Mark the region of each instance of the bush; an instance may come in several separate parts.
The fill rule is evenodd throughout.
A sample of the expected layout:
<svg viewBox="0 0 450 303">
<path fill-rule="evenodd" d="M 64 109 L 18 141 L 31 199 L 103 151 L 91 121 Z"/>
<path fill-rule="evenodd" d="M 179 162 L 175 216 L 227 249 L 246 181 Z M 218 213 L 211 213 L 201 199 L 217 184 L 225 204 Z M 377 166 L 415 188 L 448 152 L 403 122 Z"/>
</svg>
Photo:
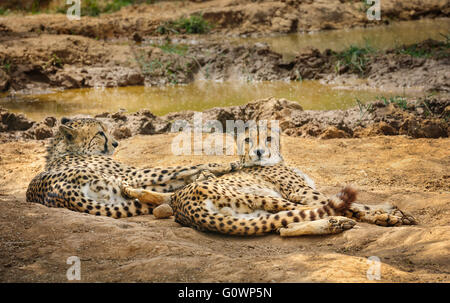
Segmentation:
<svg viewBox="0 0 450 303">
<path fill-rule="evenodd" d="M 188 18 L 181 18 L 175 21 L 166 22 L 158 27 L 157 32 L 161 34 L 165 34 L 169 32 L 177 33 L 200 34 L 208 33 L 212 26 L 200 15 L 193 15 Z"/>
</svg>

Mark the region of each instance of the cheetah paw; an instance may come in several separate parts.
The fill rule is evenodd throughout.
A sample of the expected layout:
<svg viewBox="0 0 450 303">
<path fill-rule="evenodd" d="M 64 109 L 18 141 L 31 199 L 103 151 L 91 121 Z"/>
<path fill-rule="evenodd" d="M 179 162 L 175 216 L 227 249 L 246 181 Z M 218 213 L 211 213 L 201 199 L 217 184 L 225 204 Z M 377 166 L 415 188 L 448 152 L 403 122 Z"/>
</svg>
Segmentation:
<svg viewBox="0 0 450 303">
<path fill-rule="evenodd" d="M 356 225 L 356 221 L 353 220 L 348 218 L 339 216 L 334 216 L 336 217 L 330 217 L 328 220 L 329 227 L 328 228 L 331 234 L 334 234 L 339 233 L 352 228 Z"/>
<path fill-rule="evenodd" d="M 133 189 L 126 181 L 122 181 L 120 185 L 120 189 L 124 196 L 125 196 L 129 198 L 133 198 L 132 191 Z"/>
<path fill-rule="evenodd" d="M 406 212 L 400 210 L 397 206 L 389 204 L 385 204 L 383 207 L 363 217 L 363 221 L 367 221 L 368 223 L 372 223 L 377 225 L 389 227 L 389 226 L 412 225 L 416 225 L 417 221 L 412 215 Z"/>
</svg>

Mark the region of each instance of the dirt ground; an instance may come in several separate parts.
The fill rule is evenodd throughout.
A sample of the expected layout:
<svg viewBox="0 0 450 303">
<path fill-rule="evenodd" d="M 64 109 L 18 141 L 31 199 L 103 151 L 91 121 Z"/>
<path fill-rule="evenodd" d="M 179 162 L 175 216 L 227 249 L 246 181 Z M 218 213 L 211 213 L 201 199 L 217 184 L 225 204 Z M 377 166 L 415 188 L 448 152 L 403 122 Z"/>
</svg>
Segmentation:
<svg viewBox="0 0 450 303">
<path fill-rule="evenodd" d="M 394 51 L 371 56 L 364 75 L 359 75 L 347 67 L 336 69 L 336 57 L 330 51 L 321 53 L 316 49 L 302 49 L 294 60 L 285 62 L 281 55 L 269 49 L 267 45 L 259 44 L 243 46 L 232 45 L 223 37 L 275 35 L 379 25 L 401 20 L 413 20 L 423 18 L 447 18 L 450 14 L 449 1 L 436 0 L 422 1 L 393 1 L 380 3 L 384 18 L 380 21 L 369 21 L 362 2 L 350 0 L 290 1 L 215 0 L 211 1 L 168 1 L 128 6 L 113 14 L 102 14 L 98 17 L 83 17 L 78 21 L 68 20 L 64 14 L 47 14 L 23 15 L 16 12 L 0 17 L 0 92 L 21 93 L 40 92 L 55 88 L 109 87 L 144 85 L 160 85 L 189 83 L 199 78 L 221 81 L 240 78 L 257 81 L 318 79 L 344 87 L 397 89 L 402 87 L 413 88 L 417 91 L 448 91 L 449 67 L 450 63 L 447 44 L 432 42 L 435 48 L 444 48 L 442 57 L 431 55 L 425 59 L 398 54 Z M 205 20 L 214 25 L 210 32 L 203 35 L 169 32 L 161 35 L 157 29 L 170 21 L 200 13 Z M 176 49 L 177 41 L 187 41 L 191 39 L 196 40 L 196 44 L 187 46 L 182 43 Z M 64 1 L 46 1 L 54 8 Z M 17 1 L 10 2 L 11 7 L 17 7 Z M 162 45 L 172 47 L 164 49 Z"/>
<path fill-rule="evenodd" d="M 319 237 L 315 236 L 284 239 L 275 234 L 258 237 L 245 238 L 203 233 L 179 225 L 171 219 L 157 220 L 151 215 L 115 220 L 25 202 L 25 191 L 31 178 L 44 168 L 45 141 L 23 141 L 0 144 L 0 282 L 66 282 L 67 261 L 68 256 L 81 257 L 81 281 L 126 282 L 136 281 L 163 282 L 369 282 L 365 274 L 369 268 L 368 257 L 377 256 L 381 261 L 381 282 L 450 282 L 450 176 L 448 170 L 450 163 L 449 139 L 410 139 L 404 136 L 322 140 L 284 136 L 282 140 L 283 151 L 287 163 L 300 168 L 314 179 L 319 189 L 333 195 L 343 184 L 353 184 L 359 191 L 359 201 L 370 204 L 390 202 L 411 213 L 418 219 L 420 225 L 389 228 L 359 223 L 353 229 L 337 235 Z M 134 136 L 122 141 L 114 158 L 125 163 L 140 166 L 162 166 L 209 162 L 229 162 L 235 158 L 231 156 L 174 156 L 169 149 L 173 133 L 148 136 Z"/>
</svg>

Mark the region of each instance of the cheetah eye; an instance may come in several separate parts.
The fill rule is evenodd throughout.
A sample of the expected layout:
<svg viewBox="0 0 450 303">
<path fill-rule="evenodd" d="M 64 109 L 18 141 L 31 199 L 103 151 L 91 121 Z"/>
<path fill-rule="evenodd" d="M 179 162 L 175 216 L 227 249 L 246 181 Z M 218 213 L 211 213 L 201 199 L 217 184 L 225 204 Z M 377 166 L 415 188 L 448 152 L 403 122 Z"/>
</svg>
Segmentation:
<svg viewBox="0 0 450 303">
<path fill-rule="evenodd" d="M 270 142 L 274 139 L 273 138 L 269 136 L 269 137 L 266 138 L 266 142 Z"/>
</svg>

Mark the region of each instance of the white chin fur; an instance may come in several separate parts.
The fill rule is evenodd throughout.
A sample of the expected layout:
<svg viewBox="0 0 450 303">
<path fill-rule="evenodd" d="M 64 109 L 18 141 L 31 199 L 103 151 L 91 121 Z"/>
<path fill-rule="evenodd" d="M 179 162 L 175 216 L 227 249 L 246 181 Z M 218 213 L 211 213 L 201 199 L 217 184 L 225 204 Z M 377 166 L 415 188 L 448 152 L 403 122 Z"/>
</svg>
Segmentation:
<svg viewBox="0 0 450 303">
<path fill-rule="evenodd" d="M 244 165 L 246 166 L 266 166 L 275 165 L 283 161 L 283 160 L 281 157 L 277 156 L 273 156 L 273 157 L 258 159 L 260 160 L 252 160 L 251 163 L 247 164 Z"/>
</svg>

